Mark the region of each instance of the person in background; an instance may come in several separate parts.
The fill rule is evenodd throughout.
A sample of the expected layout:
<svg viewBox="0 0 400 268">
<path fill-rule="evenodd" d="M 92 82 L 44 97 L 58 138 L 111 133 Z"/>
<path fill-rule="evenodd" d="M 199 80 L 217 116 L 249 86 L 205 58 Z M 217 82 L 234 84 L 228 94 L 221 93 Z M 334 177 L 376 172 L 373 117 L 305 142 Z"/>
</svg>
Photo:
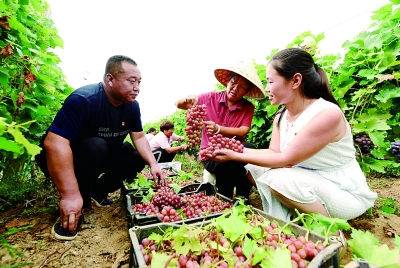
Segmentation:
<svg viewBox="0 0 400 268">
<path fill-rule="evenodd" d="M 261 81 L 253 64 L 239 61 L 225 68 L 216 69 L 213 73 L 219 82 L 226 87 L 226 91 L 212 92 L 205 93 L 198 96 L 193 94 L 181 98 L 176 101 L 177 108 L 186 110 L 197 105 L 207 104 L 206 115 L 204 118 L 204 125 L 200 149 L 204 149 L 208 146 L 209 136 L 219 134 L 230 138 L 234 137 L 242 142 L 245 147 L 255 148 L 254 146 L 244 141 L 251 127 L 252 119 L 254 112 L 254 105 L 243 97 L 258 99 L 265 98 Z M 231 198 L 234 194 L 234 189 L 236 186 L 236 195 L 248 198 L 252 183 L 248 180 L 243 162 L 231 161 L 222 163 L 211 160 L 200 159 L 206 170 L 216 176 L 216 185 L 218 192 L 227 197 Z"/>
<path fill-rule="evenodd" d="M 150 141 L 156 134 L 156 129 L 152 127 L 153 128 L 150 128 L 147 132 L 145 136 L 148 141 L 150 142 Z"/>
<path fill-rule="evenodd" d="M 158 166 L 143 132 L 139 105 L 136 99 L 140 91 L 141 74 L 136 62 L 125 56 L 117 55 L 109 58 L 106 64 L 105 73 L 102 82 L 85 86 L 77 89 L 70 94 L 57 114 L 43 139 L 41 152 L 35 159 L 45 175 L 51 177 L 61 197 L 60 204 L 60 218 L 54 225 L 51 231 L 55 238 L 61 240 L 71 240 L 75 238 L 83 219 L 83 209 L 91 209 L 91 198 L 101 205 L 108 205 L 112 202 L 106 198 L 108 194 L 122 187 L 122 181 L 128 177 L 133 177 L 144 168 L 145 164 L 149 164 L 152 176 L 165 182 L 165 177 Z M 134 146 L 123 140 L 129 134 Z"/>
<path fill-rule="evenodd" d="M 237 153 L 230 150 L 217 150 L 214 160 L 219 161 L 235 161 L 252 164 L 245 167 L 250 171 L 248 175 L 254 179 L 262 199 L 264 211 L 283 220 L 289 220 L 295 208 L 302 213 L 319 213 L 329 217 L 352 219 L 360 215 L 373 206 L 377 196 L 368 186 L 364 175 L 356 159 L 351 128 L 340 107 L 331 92 L 326 74 L 323 69 L 316 65 L 311 55 L 307 52 L 299 48 L 289 48 L 281 51 L 274 55 L 267 66 L 266 73 L 267 85 L 266 90 L 272 105 L 284 105 L 283 109 L 279 110 L 274 120 L 271 142 L 268 149 L 257 150 L 245 148 L 243 153 Z M 345 240 L 341 232 L 340 240 L 345 246 Z"/>
<path fill-rule="evenodd" d="M 162 122 L 160 126 L 160 132 L 153 137 L 150 141 L 150 147 L 153 153 L 156 154 L 160 153 L 161 155 L 157 163 L 171 162 L 175 156 L 178 151 L 185 150 L 189 147 L 186 143 L 179 146 L 173 147 L 171 146 L 173 141 L 183 142 L 185 139 L 184 137 L 176 135 L 174 132 L 174 125 L 171 121 L 167 120 Z"/>
</svg>

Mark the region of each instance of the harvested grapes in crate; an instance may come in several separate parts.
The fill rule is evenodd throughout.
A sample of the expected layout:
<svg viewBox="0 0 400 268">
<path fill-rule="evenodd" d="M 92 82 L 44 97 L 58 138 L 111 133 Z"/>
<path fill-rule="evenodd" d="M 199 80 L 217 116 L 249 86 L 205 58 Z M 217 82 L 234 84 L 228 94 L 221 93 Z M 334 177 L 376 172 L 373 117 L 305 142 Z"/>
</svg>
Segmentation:
<svg viewBox="0 0 400 268">
<path fill-rule="evenodd" d="M 176 194 L 173 189 L 166 187 L 162 187 L 153 194 L 151 201 L 143 203 L 139 203 L 132 206 L 132 210 L 134 213 L 149 216 L 156 216 L 160 221 L 167 222 L 174 222 L 186 219 L 190 219 L 204 217 L 208 215 L 221 213 L 226 209 L 231 208 L 232 205 L 229 199 L 225 198 L 225 200 L 218 195 L 206 195 L 206 193 L 202 192 L 187 194 Z"/>
<path fill-rule="evenodd" d="M 131 259 L 134 267 L 221 267 L 225 268 L 232 267 L 332 267 L 338 267 L 338 250 L 341 244 L 332 240 L 328 240 L 323 236 L 309 231 L 297 225 L 279 220 L 270 215 L 258 210 L 245 211 L 241 205 L 233 208 L 229 215 L 223 215 L 210 221 L 191 225 L 173 226 L 165 224 L 157 224 L 144 227 L 134 227 L 129 230 L 131 236 L 134 255 Z"/>
</svg>

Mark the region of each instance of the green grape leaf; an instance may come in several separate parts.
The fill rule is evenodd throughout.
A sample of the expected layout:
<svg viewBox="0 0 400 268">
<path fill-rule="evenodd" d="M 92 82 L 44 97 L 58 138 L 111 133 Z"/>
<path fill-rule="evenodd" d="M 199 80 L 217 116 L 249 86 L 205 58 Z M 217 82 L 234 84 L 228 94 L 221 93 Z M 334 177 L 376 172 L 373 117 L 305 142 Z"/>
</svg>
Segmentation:
<svg viewBox="0 0 400 268">
<path fill-rule="evenodd" d="M 159 234 L 152 232 L 154 233 L 151 233 L 148 237 L 149 240 L 155 240 L 155 243 L 158 244 L 162 241 L 162 236 Z"/>
<path fill-rule="evenodd" d="M 0 73 L 0 84 L 4 86 L 4 87 L 8 87 L 8 83 L 10 79 L 9 75 L 5 74 L 1 72 Z"/>
<path fill-rule="evenodd" d="M 268 253 L 268 259 L 267 261 L 263 259 L 260 265 L 263 268 L 277 268 L 288 267 L 292 267 L 290 254 L 290 250 L 286 248 L 278 248 L 275 250 L 269 250 Z"/>
<path fill-rule="evenodd" d="M 348 244 L 355 257 L 365 259 L 371 265 L 379 267 L 399 267 L 400 265 L 399 259 L 400 255 L 400 250 L 397 248 L 393 250 L 389 249 L 387 245 L 380 245 L 378 240 L 368 231 L 364 232 L 360 230 L 352 229 L 351 235 L 352 239 L 348 240 Z"/>
<path fill-rule="evenodd" d="M 200 243 L 200 240 L 196 238 L 200 233 L 204 233 L 205 231 L 199 228 L 195 229 L 196 228 L 190 228 L 186 225 L 182 225 L 179 229 L 176 229 L 173 233 L 174 241 L 176 242 L 174 246 L 173 247 L 174 250 L 176 250 L 177 254 L 181 254 L 185 255 L 190 251 L 195 252 L 193 253 L 199 254 L 204 249 L 206 249 L 206 245 Z"/>
<path fill-rule="evenodd" d="M 368 69 L 363 69 L 358 72 L 358 75 L 362 77 L 366 77 L 369 80 L 373 80 L 378 72 L 376 70 Z"/>
<path fill-rule="evenodd" d="M 400 235 L 399 237 L 396 233 L 395 236 L 394 242 L 397 248 L 400 249 Z"/>
<path fill-rule="evenodd" d="M 265 119 L 262 117 L 257 117 L 253 119 L 253 124 L 254 124 L 259 127 L 263 127 L 261 126 L 265 123 Z"/>
<path fill-rule="evenodd" d="M 14 29 L 19 32 L 24 34 L 28 34 L 28 32 L 26 28 L 25 29 L 24 25 L 19 22 L 15 17 L 9 17 L 8 20 L 9 24 L 12 29 Z"/>
<path fill-rule="evenodd" d="M 31 144 L 22 134 L 18 128 L 9 128 L 8 131 L 14 138 L 16 142 L 22 144 L 26 149 L 29 154 L 33 156 L 39 154 L 42 149 L 38 146 L 34 144 Z"/>
<path fill-rule="evenodd" d="M 2 137 L 0 137 L 0 150 L 11 151 L 9 152 L 19 153 L 17 154 L 21 153 L 21 149 L 19 145 L 13 141 L 7 140 L 6 138 Z"/>
<path fill-rule="evenodd" d="M 386 102 L 389 99 L 397 98 L 400 97 L 400 92 L 399 88 L 393 87 L 389 88 L 385 88 L 379 91 L 379 94 L 375 96 L 375 99 L 382 102 Z"/>
<path fill-rule="evenodd" d="M 226 237 L 231 241 L 235 241 L 241 236 L 244 234 L 248 233 L 253 227 L 248 223 L 243 220 L 243 215 L 239 215 L 235 213 L 230 213 L 232 214 L 228 217 L 221 217 L 217 218 L 217 224 L 220 229 L 222 229 L 225 234 L 225 238 Z"/>
<path fill-rule="evenodd" d="M 169 255 L 165 253 L 161 253 L 154 251 L 152 253 L 151 267 L 166 267 L 166 263 L 170 260 L 168 267 L 176 267 L 176 265 L 178 262 L 178 258 L 176 257 L 171 259 L 172 256 Z"/>
<path fill-rule="evenodd" d="M 363 157 L 364 165 L 373 170 L 383 173 L 385 173 L 385 169 L 383 165 L 384 164 L 380 162 L 382 161 L 377 160 L 367 156 L 365 156 Z"/>
<path fill-rule="evenodd" d="M 381 59 L 378 65 L 376 65 L 375 69 L 380 69 L 378 70 L 382 71 L 388 68 L 390 64 L 394 62 L 396 59 L 396 55 L 395 55 L 391 53 L 382 53 L 384 54 L 380 56 Z M 379 36 L 378 38 L 380 38 Z M 383 41 L 382 39 L 381 41 Z"/>
<path fill-rule="evenodd" d="M 243 248 L 242 246 L 243 253 L 246 257 L 248 259 L 252 258 L 252 265 L 254 265 L 258 263 L 267 256 L 268 253 L 261 247 L 258 247 L 256 241 L 251 239 L 247 237 L 246 236 L 243 242 Z"/>
<path fill-rule="evenodd" d="M 374 145 L 382 147 L 386 147 L 385 144 L 384 140 L 387 135 L 386 132 L 374 131 L 370 132 L 368 134 L 371 140 Z"/>
<path fill-rule="evenodd" d="M 175 193 L 179 193 L 181 189 L 182 188 L 178 185 L 180 184 L 172 183 L 168 185 L 169 187 L 173 188 L 173 189 Z"/>
<path fill-rule="evenodd" d="M 256 227 L 254 228 L 248 233 L 252 238 L 257 239 L 261 239 L 263 235 L 263 231 L 260 227 Z"/>
</svg>

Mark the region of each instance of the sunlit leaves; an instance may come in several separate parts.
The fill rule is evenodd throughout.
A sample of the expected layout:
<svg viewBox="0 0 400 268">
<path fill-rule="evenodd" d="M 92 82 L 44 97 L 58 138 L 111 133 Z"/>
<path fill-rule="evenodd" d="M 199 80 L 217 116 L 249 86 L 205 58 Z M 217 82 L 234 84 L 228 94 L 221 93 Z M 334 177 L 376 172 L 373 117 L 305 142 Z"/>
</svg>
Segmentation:
<svg viewBox="0 0 400 268">
<path fill-rule="evenodd" d="M 356 229 L 352 229 L 351 237 L 352 239 L 348 240 L 348 244 L 351 250 L 356 258 L 361 258 L 367 261 L 370 265 L 378 267 L 399 267 L 400 265 L 399 259 L 400 253 L 399 248 L 393 249 L 389 249 L 387 245 L 381 245 L 378 241 L 375 236 L 368 231 L 364 232 Z"/>
</svg>

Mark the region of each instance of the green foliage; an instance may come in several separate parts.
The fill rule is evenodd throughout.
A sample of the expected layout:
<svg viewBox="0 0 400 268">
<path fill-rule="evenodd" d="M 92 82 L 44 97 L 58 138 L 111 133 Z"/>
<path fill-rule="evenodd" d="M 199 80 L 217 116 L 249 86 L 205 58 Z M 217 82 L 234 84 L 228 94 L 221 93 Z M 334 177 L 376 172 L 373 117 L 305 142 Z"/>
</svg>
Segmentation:
<svg viewBox="0 0 400 268">
<path fill-rule="evenodd" d="M 400 40 L 399 21 L 400 9 L 388 4 L 375 11 L 372 17 L 373 22 L 369 30 L 363 31 L 351 41 L 346 41 L 342 47 L 347 50 L 343 62 L 335 71 L 330 80 L 334 95 L 340 104 L 353 129 L 354 134 L 362 132 L 368 134 L 375 147 L 369 156 L 360 156 L 359 161 L 364 171 L 369 172 L 373 170 L 378 172 L 385 173 L 385 167 L 394 166 L 395 157 L 389 152 L 390 144 L 400 133 L 400 93 L 398 81 L 400 77 L 400 61 L 398 61 L 400 53 Z"/>
<path fill-rule="evenodd" d="M 393 198 L 387 197 L 389 198 L 380 198 L 379 203 L 383 204 L 378 208 L 382 211 L 383 214 L 392 214 L 396 215 L 400 214 L 400 202 L 397 200 Z"/>
<path fill-rule="evenodd" d="M 59 36 L 53 22 L 48 16 L 49 5 L 42 0 L 5 0 L 0 3 L 0 18 L 2 22 L 0 26 L 0 209 L 6 203 L 23 200 L 37 192 L 35 188 L 25 186 L 35 184 L 29 182 L 37 180 L 29 173 L 34 163 L 29 160 L 40 151 L 39 142 L 65 98 L 73 89 L 65 82 L 65 76 L 57 65 L 60 61 L 59 57 L 52 52 L 54 48 L 63 46 L 63 41 Z M 21 189 L 13 189 L 14 185 L 18 185 Z M 35 185 L 41 185 L 40 181 Z"/>
<path fill-rule="evenodd" d="M 339 55 L 322 55 L 318 48 L 318 42 L 324 38 L 324 34 L 314 35 L 309 32 L 305 32 L 295 38 L 287 47 L 300 47 L 310 52 L 317 63 L 326 71 L 334 94 L 351 125 L 354 135 L 362 132 L 368 134 L 374 145 L 371 155 L 361 155 L 358 160 L 364 172 L 373 172 L 398 174 L 400 168 L 394 156 L 390 151 L 390 143 L 400 136 L 400 91 L 399 87 L 400 71 L 400 39 L 399 23 L 400 11 L 399 7 L 388 4 L 375 11 L 372 17 L 373 22 L 370 28 L 362 32 L 353 39 L 344 43 L 345 54 L 342 60 Z M 252 128 L 248 135 L 247 140 L 259 148 L 265 148 L 270 140 L 272 117 L 277 108 L 271 106 L 268 100 L 253 101 L 256 107 Z M 264 85 L 265 83 L 265 66 L 254 64 Z M 267 60 L 279 50 L 275 49 L 267 59 Z"/>
<path fill-rule="evenodd" d="M 390 250 L 386 244 L 382 245 L 378 241 L 375 236 L 368 231 L 364 232 L 356 229 L 352 229 L 351 238 L 348 243 L 350 249 L 353 253 L 356 258 L 361 258 L 367 261 L 371 265 L 375 267 L 399 267 L 400 263 L 399 261 L 400 253 L 399 240 L 399 238 L 396 234 L 395 236 L 397 248 Z"/>
<path fill-rule="evenodd" d="M 184 171 L 190 174 L 194 174 L 195 176 L 202 177 L 203 175 L 204 166 L 203 165 L 196 155 L 190 154 L 186 152 L 182 152 L 184 153 L 175 156 L 175 160 L 181 162 L 182 164 L 182 171 Z"/>
<path fill-rule="evenodd" d="M 155 122 L 149 122 L 145 124 L 144 124 L 143 128 L 145 132 L 152 127 L 154 127 L 157 131 L 158 133 L 160 130 L 160 126 L 163 121 L 168 120 L 174 123 L 174 133 L 180 136 L 185 136 L 186 119 L 185 114 L 186 110 L 177 110 L 173 114 L 164 117 Z"/>
</svg>

